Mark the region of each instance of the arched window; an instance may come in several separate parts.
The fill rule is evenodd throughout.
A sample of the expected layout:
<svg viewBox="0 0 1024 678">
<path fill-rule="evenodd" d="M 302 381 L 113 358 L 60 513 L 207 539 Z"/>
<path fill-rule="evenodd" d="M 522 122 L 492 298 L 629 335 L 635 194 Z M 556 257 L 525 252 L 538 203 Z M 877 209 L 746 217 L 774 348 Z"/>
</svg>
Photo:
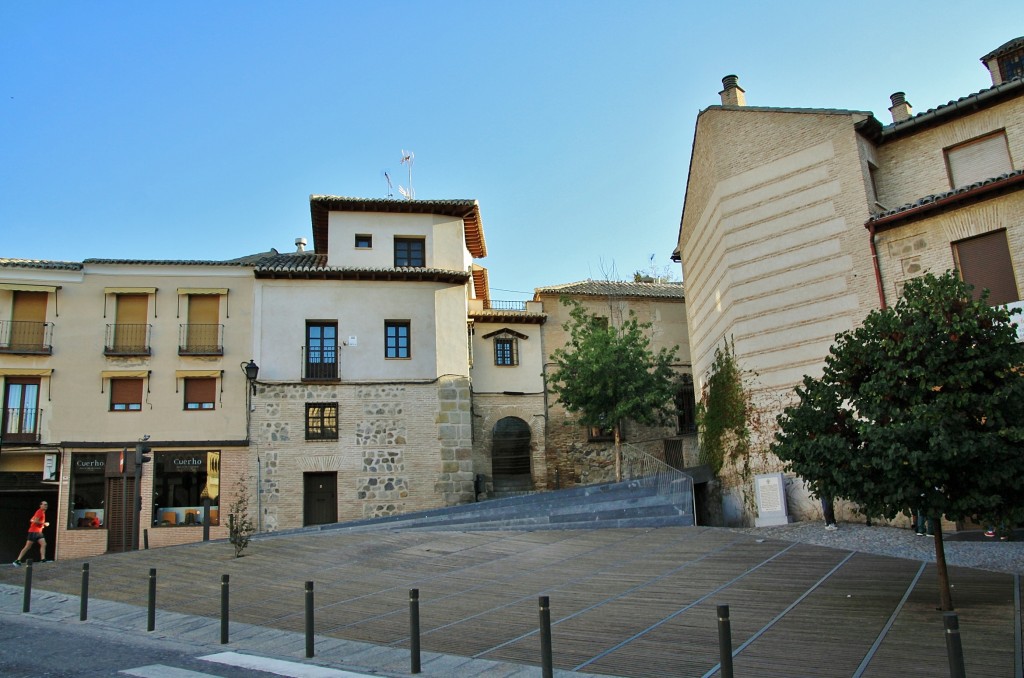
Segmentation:
<svg viewBox="0 0 1024 678">
<path fill-rule="evenodd" d="M 526 422 L 516 417 L 504 417 L 496 423 L 492 432 L 492 469 L 495 486 L 526 485 L 532 486 L 530 467 L 531 430 Z"/>
</svg>

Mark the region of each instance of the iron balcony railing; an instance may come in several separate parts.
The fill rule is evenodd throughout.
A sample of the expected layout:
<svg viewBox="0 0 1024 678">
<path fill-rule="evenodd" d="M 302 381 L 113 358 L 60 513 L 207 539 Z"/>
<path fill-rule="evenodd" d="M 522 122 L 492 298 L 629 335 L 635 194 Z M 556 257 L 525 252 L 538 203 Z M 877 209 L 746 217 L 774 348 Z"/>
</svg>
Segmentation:
<svg viewBox="0 0 1024 678">
<path fill-rule="evenodd" d="M 33 354 L 48 355 L 52 353 L 52 336 L 53 324 L 45 322 L 6 320 L 0 322 L 0 353 Z"/>
<path fill-rule="evenodd" d="M 484 302 L 484 310 L 526 311 L 526 301 L 510 301 L 488 300 Z"/>
<path fill-rule="evenodd" d="M 688 474 L 673 468 L 659 459 L 631 445 L 622 444 L 622 479 L 635 481 L 646 487 L 653 487 L 658 495 L 666 497 L 683 515 L 696 516 L 693 478 Z"/>
<path fill-rule="evenodd" d="M 4 410 L 2 443 L 38 444 L 40 440 L 40 422 L 44 411 L 34 408 L 8 408 Z"/>
<path fill-rule="evenodd" d="M 151 325 L 147 324 L 107 324 L 106 329 L 104 353 L 109 356 L 151 355 L 150 345 Z"/>
<path fill-rule="evenodd" d="M 180 324 L 179 329 L 179 346 L 178 351 L 179 355 L 223 355 L 224 351 L 223 344 L 223 324 Z"/>
<path fill-rule="evenodd" d="M 309 380 L 335 380 L 339 378 L 339 369 L 337 361 L 338 356 L 336 347 L 304 346 L 302 350 L 302 378 Z"/>
</svg>

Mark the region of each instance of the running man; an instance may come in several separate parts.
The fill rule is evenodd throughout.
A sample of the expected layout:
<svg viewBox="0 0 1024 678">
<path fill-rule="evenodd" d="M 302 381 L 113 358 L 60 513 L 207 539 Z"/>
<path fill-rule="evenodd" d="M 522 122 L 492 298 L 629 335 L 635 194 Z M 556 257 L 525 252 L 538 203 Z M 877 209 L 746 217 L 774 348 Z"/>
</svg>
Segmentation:
<svg viewBox="0 0 1024 678">
<path fill-rule="evenodd" d="M 46 511 L 48 507 L 48 503 L 44 500 L 30 520 L 30 525 L 26 543 L 18 557 L 12 564 L 17 567 L 21 565 L 25 556 L 31 549 L 35 543 L 38 543 L 40 550 L 40 562 L 46 562 L 46 542 L 42 530 L 50 525 L 46 520 Z"/>
</svg>

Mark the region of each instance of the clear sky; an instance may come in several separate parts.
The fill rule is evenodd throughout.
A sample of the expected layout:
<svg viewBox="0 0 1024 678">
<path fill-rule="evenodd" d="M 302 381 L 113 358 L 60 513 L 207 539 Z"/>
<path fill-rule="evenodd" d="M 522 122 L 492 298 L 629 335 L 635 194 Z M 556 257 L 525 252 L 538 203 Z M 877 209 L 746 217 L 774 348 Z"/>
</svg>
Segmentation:
<svg viewBox="0 0 1024 678">
<path fill-rule="evenodd" d="M 903 90 L 917 113 L 991 86 L 979 57 L 1024 33 L 1024 1 L 813 2 L 491 1 L 73 2 L 0 0 L 0 257 L 81 261 L 86 258 L 227 259 L 271 248 L 292 252 L 296 236 L 312 239 L 308 202 L 310 193 L 381 199 L 389 192 L 382 172 L 389 170 L 396 188 L 409 182 L 399 151 L 414 151 L 412 186 L 418 199 L 478 199 L 481 205 L 493 299 L 525 299 L 537 287 L 593 278 L 631 279 L 636 269 L 681 272 L 668 259 L 675 248 L 696 114 L 719 100 L 722 76 L 737 73 L 750 105 L 866 109 L 888 124 L 889 94 Z"/>
</svg>

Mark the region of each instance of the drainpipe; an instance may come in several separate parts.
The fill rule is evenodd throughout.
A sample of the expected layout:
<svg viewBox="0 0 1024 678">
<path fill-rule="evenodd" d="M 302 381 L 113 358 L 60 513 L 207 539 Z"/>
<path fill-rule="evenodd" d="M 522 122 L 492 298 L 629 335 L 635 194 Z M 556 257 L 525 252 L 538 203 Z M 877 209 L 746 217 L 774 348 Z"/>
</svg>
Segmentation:
<svg viewBox="0 0 1024 678">
<path fill-rule="evenodd" d="M 882 281 L 877 249 L 875 241 L 875 224 L 868 224 L 870 251 L 879 299 L 881 310 L 887 307 Z"/>
</svg>

